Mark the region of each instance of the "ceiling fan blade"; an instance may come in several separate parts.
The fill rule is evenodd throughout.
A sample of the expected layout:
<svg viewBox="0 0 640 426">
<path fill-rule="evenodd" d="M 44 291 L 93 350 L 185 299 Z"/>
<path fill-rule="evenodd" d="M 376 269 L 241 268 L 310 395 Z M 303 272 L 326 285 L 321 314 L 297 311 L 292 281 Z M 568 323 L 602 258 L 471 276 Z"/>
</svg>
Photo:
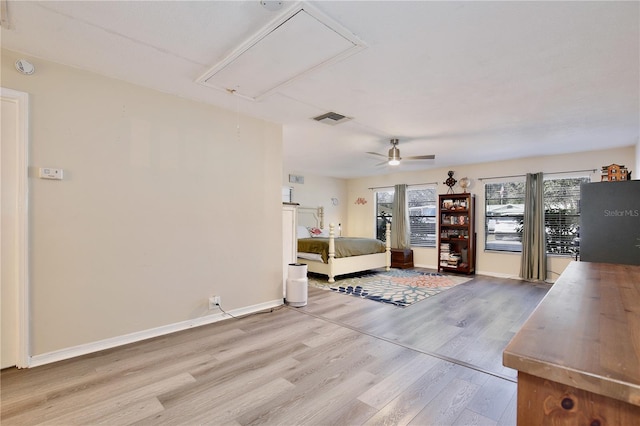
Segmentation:
<svg viewBox="0 0 640 426">
<path fill-rule="evenodd" d="M 434 159 L 435 159 L 435 155 L 422 155 L 418 156 L 414 156 L 404 157 L 404 159 L 415 160 Z"/>
<path fill-rule="evenodd" d="M 367 152 L 367 154 L 370 154 L 378 156 L 385 158 L 387 158 L 387 155 L 385 155 L 373 152 Z"/>
</svg>

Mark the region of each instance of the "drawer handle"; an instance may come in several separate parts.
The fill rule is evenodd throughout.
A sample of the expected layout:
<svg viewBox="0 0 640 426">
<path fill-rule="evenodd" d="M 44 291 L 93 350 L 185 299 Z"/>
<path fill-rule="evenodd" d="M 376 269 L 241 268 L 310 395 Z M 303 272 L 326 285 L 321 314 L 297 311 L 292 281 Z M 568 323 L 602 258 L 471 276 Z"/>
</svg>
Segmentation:
<svg viewBox="0 0 640 426">
<path fill-rule="evenodd" d="M 571 410 L 574 406 L 574 401 L 570 398 L 566 397 L 561 401 L 561 405 L 563 409 L 567 410 Z"/>
</svg>

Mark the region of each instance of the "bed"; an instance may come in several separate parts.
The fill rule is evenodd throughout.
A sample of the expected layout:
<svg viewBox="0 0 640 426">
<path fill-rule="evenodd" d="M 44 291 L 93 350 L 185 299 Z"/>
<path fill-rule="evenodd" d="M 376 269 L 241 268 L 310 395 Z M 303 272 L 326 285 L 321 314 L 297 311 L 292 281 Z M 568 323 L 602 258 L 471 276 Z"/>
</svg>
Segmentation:
<svg viewBox="0 0 640 426">
<path fill-rule="evenodd" d="M 342 237 L 338 228 L 332 222 L 328 229 L 324 229 L 324 212 L 323 207 L 298 207 L 298 257 L 298 262 L 307 264 L 309 272 L 326 275 L 329 283 L 335 282 L 335 276 L 373 269 L 384 268 L 389 271 L 391 262 L 390 231 L 390 225 L 387 223 L 386 236 L 386 243 L 370 238 L 362 238 Z M 308 233 L 310 228 L 317 233 L 313 236 L 303 233 L 306 229 Z"/>
</svg>

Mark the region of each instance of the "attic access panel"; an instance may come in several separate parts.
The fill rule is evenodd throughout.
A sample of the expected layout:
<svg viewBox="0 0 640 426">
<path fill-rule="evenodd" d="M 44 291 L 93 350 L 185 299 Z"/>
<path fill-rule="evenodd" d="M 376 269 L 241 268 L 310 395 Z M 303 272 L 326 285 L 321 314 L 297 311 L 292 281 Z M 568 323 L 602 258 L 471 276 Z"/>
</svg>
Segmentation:
<svg viewBox="0 0 640 426">
<path fill-rule="evenodd" d="M 223 90 L 234 90 L 236 94 L 252 100 L 261 100 L 280 88 L 309 73 L 348 57 L 366 47 L 357 37 L 341 26 L 308 5 L 294 8 L 260 31 L 197 80 L 201 84 Z"/>
</svg>

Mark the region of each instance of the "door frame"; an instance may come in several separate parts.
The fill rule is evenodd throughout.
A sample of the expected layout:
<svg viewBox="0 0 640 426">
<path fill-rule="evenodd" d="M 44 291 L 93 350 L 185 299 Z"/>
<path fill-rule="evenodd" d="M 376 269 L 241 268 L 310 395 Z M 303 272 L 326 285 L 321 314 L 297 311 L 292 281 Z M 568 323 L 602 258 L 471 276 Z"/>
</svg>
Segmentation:
<svg viewBox="0 0 640 426">
<path fill-rule="evenodd" d="M 17 319 L 18 329 L 16 363 L 17 368 L 27 368 L 31 365 L 30 340 L 30 329 L 29 320 L 30 314 L 29 305 L 29 282 L 28 255 L 29 251 L 28 216 L 28 200 L 29 196 L 28 185 L 28 158 L 29 136 L 29 94 L 11 89 L 0 87 L 0 97 L 16 104 L 17 109 L 16 140 L 11 142 L 16 144 L 16 165 L 18 172 L 16 177 L 17 209 L 16 223 L 17 239 L 17 274 L 18 296 Z"/>
</svg>

